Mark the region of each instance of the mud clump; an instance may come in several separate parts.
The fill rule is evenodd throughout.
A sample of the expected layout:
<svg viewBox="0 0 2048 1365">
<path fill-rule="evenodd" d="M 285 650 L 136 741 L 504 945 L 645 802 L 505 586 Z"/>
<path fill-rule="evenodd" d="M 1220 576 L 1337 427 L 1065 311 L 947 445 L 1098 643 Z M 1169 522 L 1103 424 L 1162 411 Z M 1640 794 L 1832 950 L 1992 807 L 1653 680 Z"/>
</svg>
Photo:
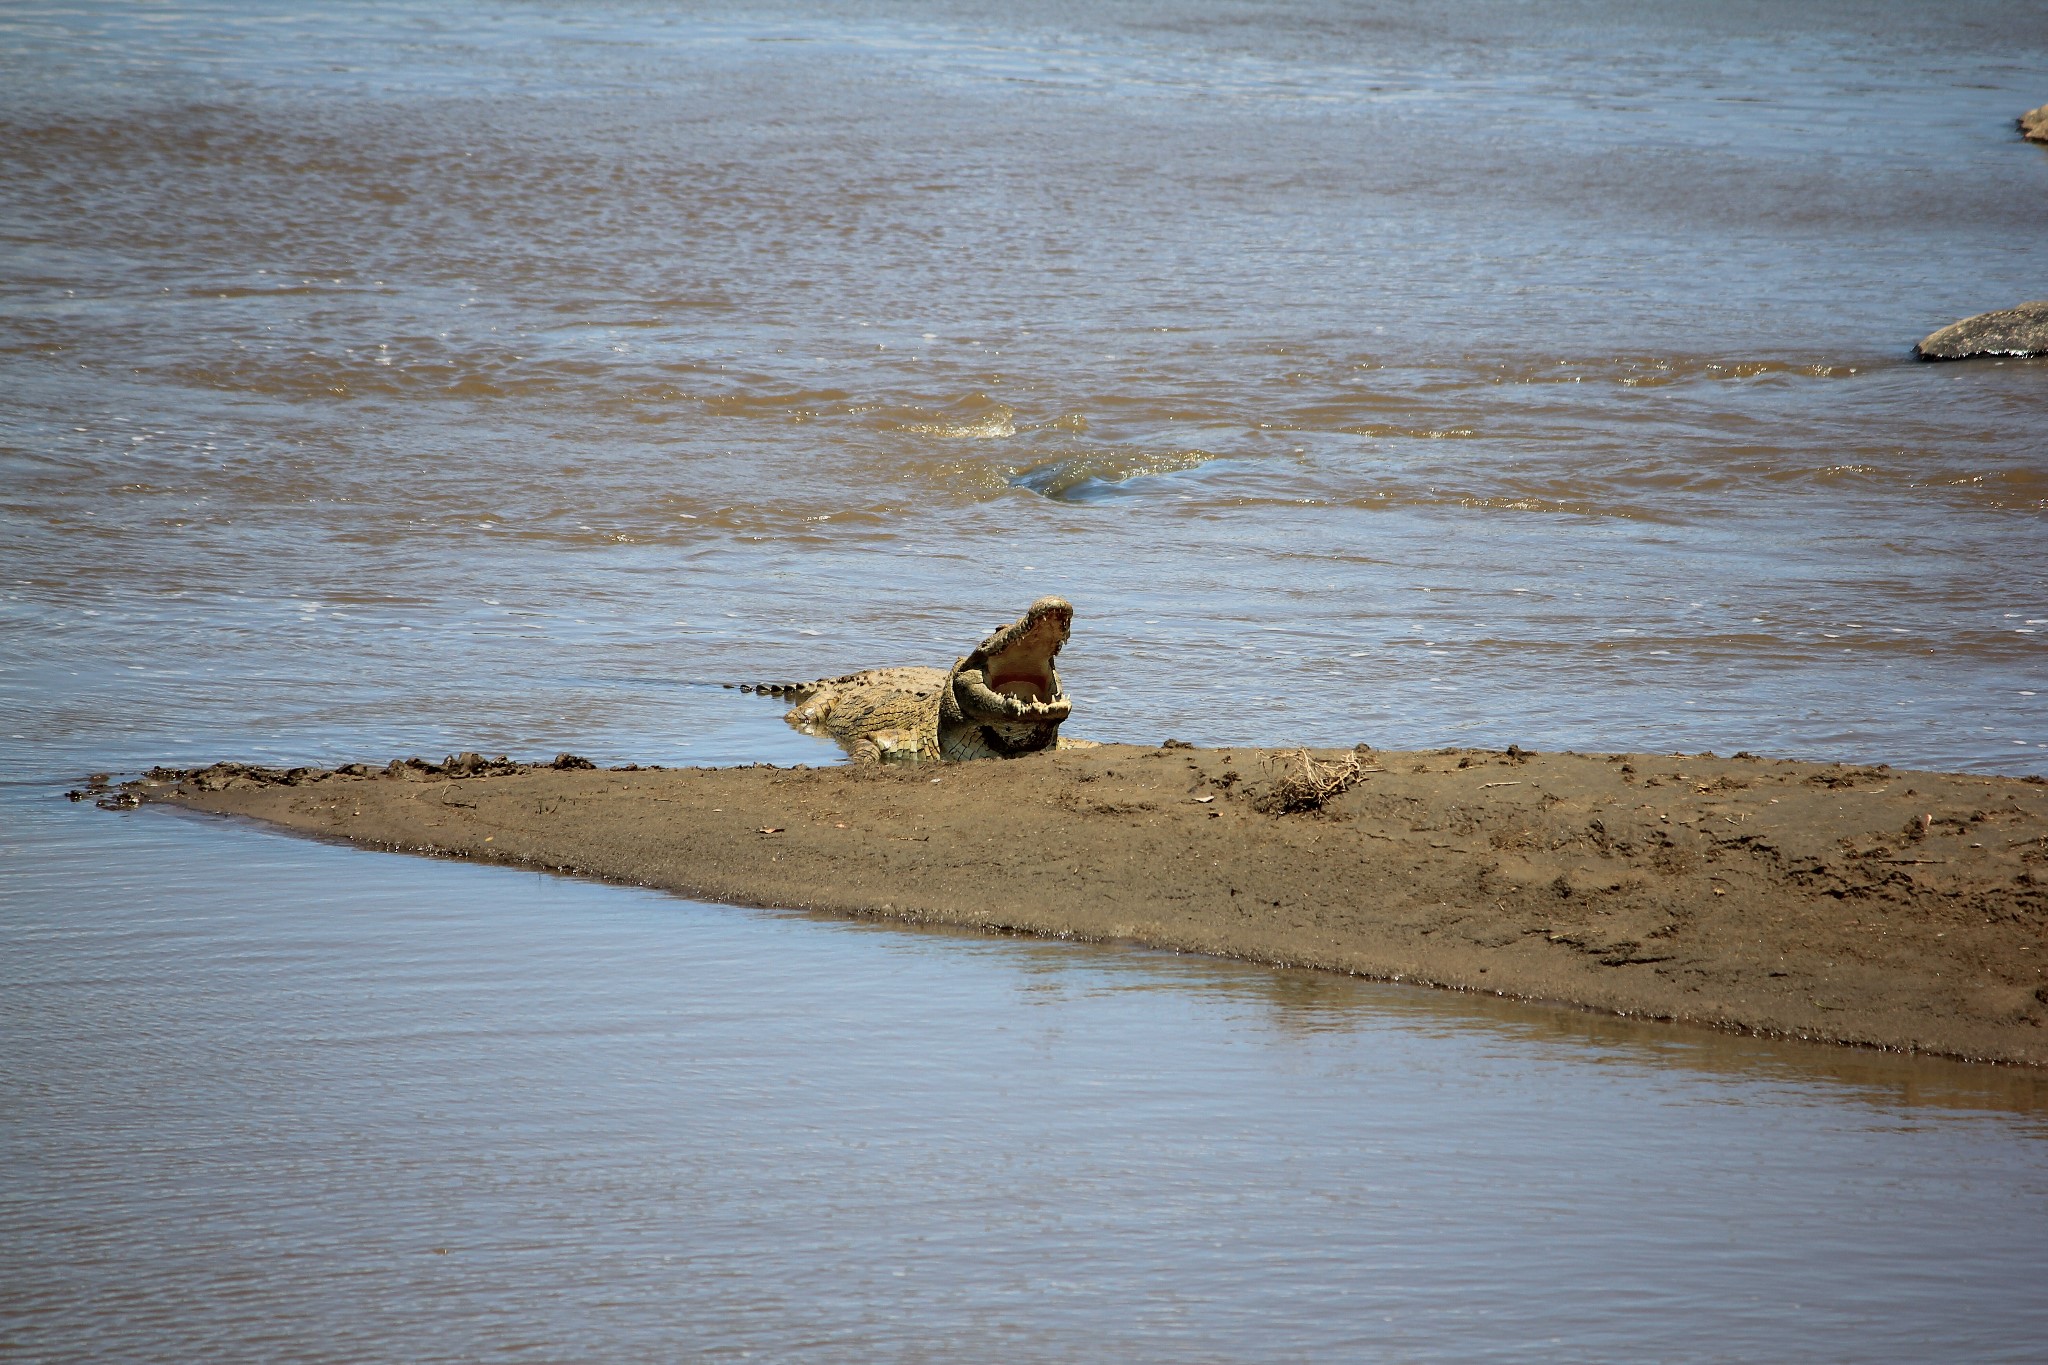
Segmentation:
<svg viewBox="0 0 2048 1365">
<path fill-rule="evenodd" d="M 478 751 L 461 751 L 436 764 L 416 756 L 377 765 L 354 761 L 329 769 L 310 766 L 276 767 L 227 760 L 195 768 L 153 767 L 139 777 L 112 787 L 110 774 L 93 774 L 83 786 L 66 792 L 72 802 L 93 799 L 103 809 L 131 809 L 148 801 L 202 794 L 273 787 L 301 787 L 337 780 L 459 780 L 518 775 L 539 771 L 597 771 L 597 765 L 587 758 L 565 751 L 546 763 L 527 763 L 502 755 L 490 759 Z"/>
</svg>

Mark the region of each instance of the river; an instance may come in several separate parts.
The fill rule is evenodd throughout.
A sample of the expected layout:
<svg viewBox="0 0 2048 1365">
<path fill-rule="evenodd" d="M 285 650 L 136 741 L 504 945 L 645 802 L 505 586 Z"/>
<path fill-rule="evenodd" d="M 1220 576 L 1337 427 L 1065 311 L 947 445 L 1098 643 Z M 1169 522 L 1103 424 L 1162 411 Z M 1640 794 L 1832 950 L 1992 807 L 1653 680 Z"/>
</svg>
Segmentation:
<svg viewBox="0 0 2048 1365">
<path fill-rule="evenodd" d="M 467 750 L 661 764 L 831 759 L 720 683 L 950 660 L 1045 592 L 1074 601 L 1070 732 L 1108 740 L 1739 751 L 1997 773 L 2048 772 L 2048 393 L 2042 361 L 1919 365 L 1911 343 L 1955 318 L 2048 294 L 2048 152 L 2019 142 L 2011 120 L 2048 98 L 2048 16 L 2034 4 L 1225 3 L 984 4 L 28 3 L 0 10 L 0 844 L 6 1033 L 0 1048 L 0 1320 L 30 1357 L 782 1357 L 2023 1358 L 2036 1344 L 2047 1172 L 2038 1089 L 2006 1074 L 1658 1031 L 1484 1002 L 1141 954 L 862 928 L 354 853 L 149 811 L 117 818 L 57 799 L 83 773 L 217 760 L 326 763 Z"/>
</svg>

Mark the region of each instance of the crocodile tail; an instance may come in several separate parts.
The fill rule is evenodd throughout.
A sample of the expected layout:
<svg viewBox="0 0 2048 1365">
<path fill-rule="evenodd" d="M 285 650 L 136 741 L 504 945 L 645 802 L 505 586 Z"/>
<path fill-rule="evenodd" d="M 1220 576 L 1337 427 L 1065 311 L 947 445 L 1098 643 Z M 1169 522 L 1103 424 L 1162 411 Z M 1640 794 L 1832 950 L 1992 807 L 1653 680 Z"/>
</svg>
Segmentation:
<svg viewBox="0 0 2048 1365">
<path fill-rule="evenodd" d="M 809 682 L 790 682 L 728 683 L 722 684 L 725 688 L 794 701 L 805 700 L 829 679 Z"/>
</svg>

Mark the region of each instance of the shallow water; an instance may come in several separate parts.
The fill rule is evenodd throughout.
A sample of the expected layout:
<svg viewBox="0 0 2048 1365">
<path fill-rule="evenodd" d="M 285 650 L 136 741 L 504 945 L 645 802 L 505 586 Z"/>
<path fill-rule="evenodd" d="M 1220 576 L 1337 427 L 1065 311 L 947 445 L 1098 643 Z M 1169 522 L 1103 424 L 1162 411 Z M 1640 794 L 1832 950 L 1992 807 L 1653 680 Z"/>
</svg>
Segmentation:
<svg viewBox="0 0 2048 1365">
<path fill-rule="evenodd" d="M 30 3 L 0 9 L 0 571 L 0 1315 L 5 1349 L 48 1358 L 676 1358 L 2028 1358 L 2043 1329 L 2044 1100 L 2033 1076 L 1632 1027 L 1588 1016 L 1169 957 L 818 922 L 491 870 L 387 859 L 154 812 L 112 817 L 56 799 L 80 773 L 229 758 L 320 763 L 468 749 L 662 763 L 829 759 L 765 703 L 712 685 L 951 659 L 1043 592 L 1074 600 L 1073 731 L 1104 739 L 1739 750 L 2009 773 L 2048 767 L 2048 364 L 1915 365 L 1910 343 L 1951 319 L 2043 294 L 2048 154 L 2017 142 L 2011 118 L 2048 97 L 2048 18 L 2039 6 L 1263 3 L 721 5 Z"/>
<path fill-rule="evenodd" d="M 1494 1359 L 2033 1359 L 2048 1319 L 2037 1278 L 2048 1251 L 2048 1089 L 2034 1073 L 1745 1040 L 1350 980 L 1155 954 L 814 920 L 523 873 L 370 854 L 159 811 L 112 816 L 8 792 L 0 956 L 0 1333 L 26 1358 L 476 1359 L 502 1350 L 544 1359 Z"/>
</svg>

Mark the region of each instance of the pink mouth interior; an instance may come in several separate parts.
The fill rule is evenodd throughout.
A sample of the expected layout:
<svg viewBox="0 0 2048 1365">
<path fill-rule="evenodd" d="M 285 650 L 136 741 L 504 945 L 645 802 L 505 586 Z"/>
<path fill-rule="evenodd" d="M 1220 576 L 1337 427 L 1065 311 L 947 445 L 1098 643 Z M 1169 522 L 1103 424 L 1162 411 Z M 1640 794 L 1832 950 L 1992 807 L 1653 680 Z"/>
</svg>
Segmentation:
<svg viewBox="0 0 2048 1365">
<path fill-rule="evenodd" d="M 1058 647 L 1066 641 L 1062 622 L 1046 617 L 1007 648 L 988 657 L 985 673 L 990 691 L 1034 701 L 1051 700 L 1053 688 L 1052 658 Z"/>
<path fill-rule="evenodd" d="M 1023 689 L 1041 700 L 1047 688 L 1048 679 L 1044 673 L 1011 673 L 1000 674 L 989 681 L 991 691 L 1017 693 L 1014 689 Z"/>
</svg>

